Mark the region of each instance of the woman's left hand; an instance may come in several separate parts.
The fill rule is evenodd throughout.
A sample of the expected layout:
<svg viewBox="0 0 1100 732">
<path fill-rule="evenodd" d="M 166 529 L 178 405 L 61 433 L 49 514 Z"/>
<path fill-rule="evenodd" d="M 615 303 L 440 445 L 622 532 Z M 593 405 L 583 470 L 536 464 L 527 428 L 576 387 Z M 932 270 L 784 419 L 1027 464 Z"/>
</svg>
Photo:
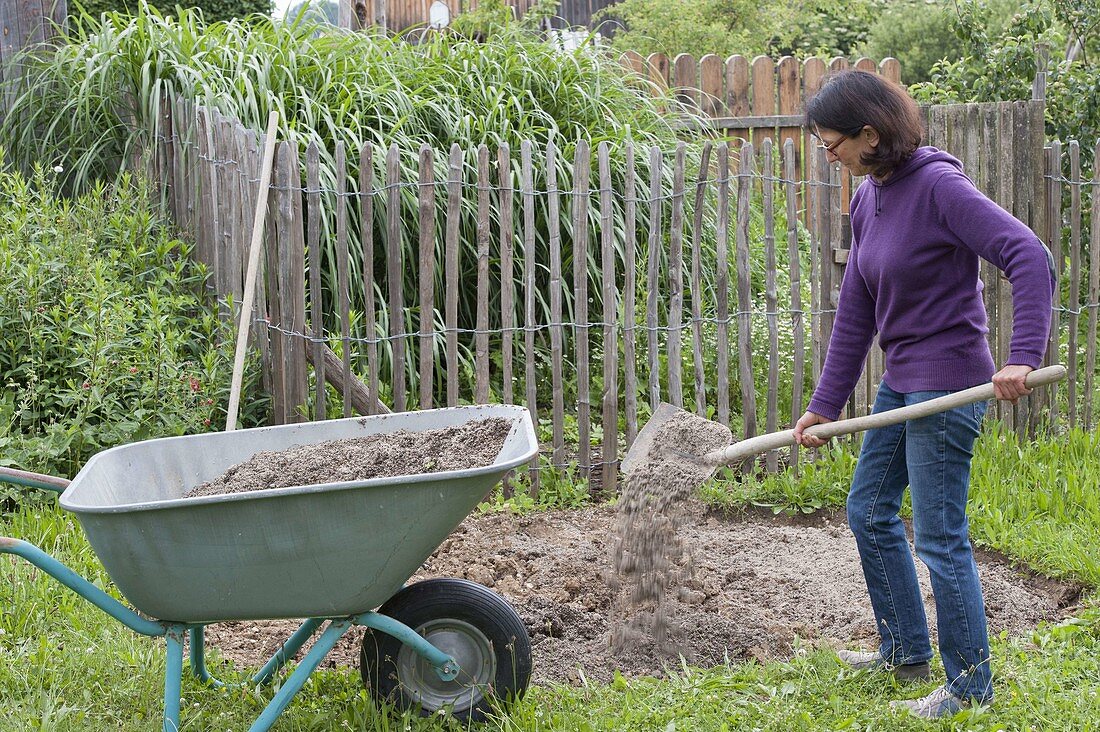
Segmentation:
<svg viewBox="0 0 1100 732">
<path fill-rule="evenodd" d="M 1007 365 L 992 377 L 996 399 L 1016 404 L 1021 396 L 1025 396 L 1031 393 L 1032 389 L 1028 388 L 1025 381 L 1028 374 L 1034 370 L 1032 367 L 1024 365 Z"/>
</svg>

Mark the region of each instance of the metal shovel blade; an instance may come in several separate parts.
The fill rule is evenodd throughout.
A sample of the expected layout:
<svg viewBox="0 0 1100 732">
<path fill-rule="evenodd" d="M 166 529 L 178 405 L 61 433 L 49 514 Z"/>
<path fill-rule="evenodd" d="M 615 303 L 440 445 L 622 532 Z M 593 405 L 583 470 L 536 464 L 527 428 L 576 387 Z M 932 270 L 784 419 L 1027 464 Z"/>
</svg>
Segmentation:
<svg viewBox="0 0 1100 732">
<path fill-rule="evenodd" d="M 654 451 L 675 451 L 680 455 L 693 461 L 701 461 L 700 456 L 688 455 L 675 450 L 674 446 L 655 445 L 654 440 L 666 424 L 677 415 L 685 414 L 695 419 L 703 420 L 672 404 L 662 401 L 637 436 L 621 462 L 621 468 L 624 473 L 630 473 L 642 463 L 647 461 L 656 456 Z"/>
</svg>

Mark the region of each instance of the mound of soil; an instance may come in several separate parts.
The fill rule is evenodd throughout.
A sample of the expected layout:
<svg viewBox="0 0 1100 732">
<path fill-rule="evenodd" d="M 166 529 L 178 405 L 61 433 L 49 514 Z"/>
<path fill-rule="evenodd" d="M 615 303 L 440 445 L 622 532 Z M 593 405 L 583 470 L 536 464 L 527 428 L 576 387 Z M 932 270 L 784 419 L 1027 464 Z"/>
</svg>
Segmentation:
<svg viewBox="0 0 1100 732">
<path fill-rule="evenodd" d="M 668 631 L 666 643 L 695 665 L 707 667 L 749 658 L 762 660 L 790 658 L 795 640 L 834 647 L 875 647 L 877 636 L 856 549 L 842 512 L 795 519 L 751 514 L 732 519 L 707 511 L 692 499 L 676 533 L 685 550 L 682 582 L 665 601 Z M 630 587 L 613 590 L 612 557 L 617 516 L 614 508 L 600 507 L 517 516 L 505 513 L 469 517 L 440 547 L 413 579 L 461 576 L 491 587 L 514 605 L 532 637 L 535 682 L 577 682 L 582 678 L 607 682 L 616 669 L 628 676 L 661 674 L 666 667 L 678 668 L 679 660 L 659 650 L 652 638 L 640 635 L 615 652 L 610 645 L 614 610 Z M 1082 588 L 1021 571 L 995 553 L 981 551 L 977 555 L 992 633 L 1024 634 L 1041 622 L 1070 615 Z M 297 626 L 292 620 L 217 624 L 208 629 L 208 641 L 239 666 L 259 667 Z M 348 633 L 325 661 L 327 666 L 357 666 L 360 631 Z M 919 561 L 917 565 L 933 630 L 936 616 L 927 575 Z"/>
<path fill-rule="evenodd" d="M 301 445 L 282 451 L 263 451 L 232 467 L 216 479 L 199 485 L 187 492 L 184 497 L 210 496 L 285 487 L 365 480 L 369 479 L 483 467 L 494 462 L 510 432 L 512 421 L 501 418 L 488 418 L 442 429 L 419 431 L 401 431 Z"/>
</svg>

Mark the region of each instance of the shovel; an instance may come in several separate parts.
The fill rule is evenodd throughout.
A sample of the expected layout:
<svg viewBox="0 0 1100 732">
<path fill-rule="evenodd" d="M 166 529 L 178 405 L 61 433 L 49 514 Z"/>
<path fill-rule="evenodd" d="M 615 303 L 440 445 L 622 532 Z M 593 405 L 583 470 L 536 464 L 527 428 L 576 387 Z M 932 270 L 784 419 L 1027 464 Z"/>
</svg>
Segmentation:
<svg viewBox="0 0 1100 732">
<path fill-rule="evenodd" d="M 815 425 L 805 430 L 805 434 L 825 439 L 896 424 L 994 398 L 994 387 L 991 382 L 912 405 L 856 418 Z M 744 440 L 699 456 L 685 456 L 693 462 L 711 469 L 703 481 L 719 467 L 733 465 L 747 458 L 775 449 L 795 445 L 794 429 L 765 434 Z M 663 452 L 675 452 L 675 448 L 655 444 L 654 439 L 668 420 L 685 411 L 668 403 L 661 403 L 635 440 L 622 462 L 622 470 L 628 474 L 640 465 Z M 1054 365 L 1029 372 L 1025 382 L 1029 389 L 1061 380 L 1067 372 L 1063 365 Z"/>
</svg>

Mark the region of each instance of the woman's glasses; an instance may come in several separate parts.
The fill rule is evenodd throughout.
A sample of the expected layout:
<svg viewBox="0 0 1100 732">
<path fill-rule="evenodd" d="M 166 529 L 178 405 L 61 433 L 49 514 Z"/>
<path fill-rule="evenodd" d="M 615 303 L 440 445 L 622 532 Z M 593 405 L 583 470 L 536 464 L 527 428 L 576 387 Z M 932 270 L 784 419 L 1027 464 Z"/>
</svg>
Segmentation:
<svg viewBox="0 0 1100 732">
<path fill-rule="evenodd" d="M 825 144 L 825 141 L 818 137 L 818 146 L 824 149 L 828 154 L 836 155 L 836 151 L 839 147 L 848 137 L 846 136 L 842 136 L 836 141 L 830 144 Z"/>
</svg>

